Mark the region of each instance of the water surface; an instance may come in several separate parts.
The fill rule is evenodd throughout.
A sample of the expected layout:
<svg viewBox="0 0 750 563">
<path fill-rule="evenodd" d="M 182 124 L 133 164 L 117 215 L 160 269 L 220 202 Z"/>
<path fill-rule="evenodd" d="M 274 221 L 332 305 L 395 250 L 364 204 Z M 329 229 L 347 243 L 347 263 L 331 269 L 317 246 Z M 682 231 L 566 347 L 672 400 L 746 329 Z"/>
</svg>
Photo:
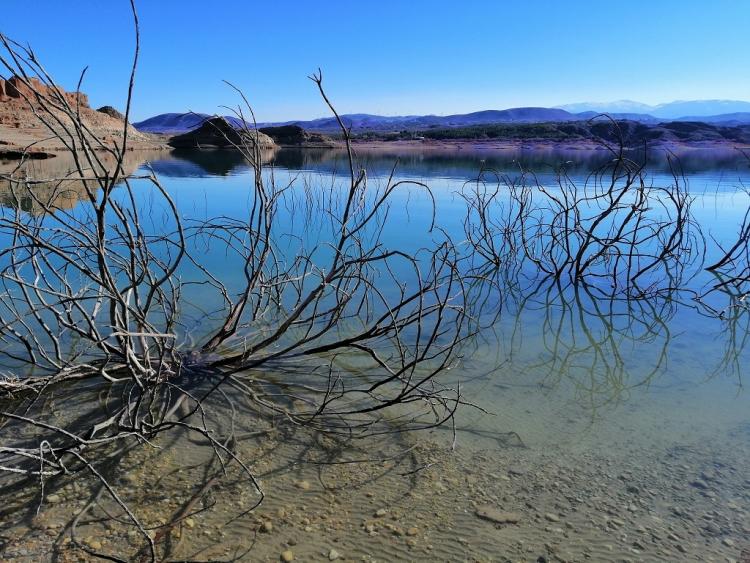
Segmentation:
<svg viewBox="0 0 750 563">
<path fill-rule="evenodd" d="M 436 459 L 427 447 L 416 468 L 386 461 L 374 467 L 285 463 L 300 454 L 293 438 L 274 440 L 275 454 L 256 466 L 275 489 L 254 522 L 221 529 L 221 519 L 209 512 L 196 518 L 207 535 L 191 535 L 186 554 L 212 554 L 212 532 L 236 542 L 264 518 L 274 518 L 278 532 L 259 536 L 249 559 L 274 559 L 290 545 L 302 558 L 321 558 L 333 546 L 347 557 L 378 559 L 471 560 L 677 560 L 738 559 L 749 534 L 750 400 L 746 394 L 750 313 L 742 308 L 724 316 L 713 315 L 693 299 L 713 281 L 697 262 L 685 279 L 685 292 L 641 301 L 606 295 L 582 286 L 557 286 L 524 276 L 500 284 L 488 297 L 493 313 L 456 368 L 442 378 L 460 388 L 467 405 L 458 411 L 455 426 L 436 430 L 423 439 L 444 453 Z M 602 151 L 456 151 L 358 151 L 374 185 L 390 176 L 429 184 L 436 203 L 436 222 L 458 243 L 463 239 L 464 202 L 458 193 L 483 170 L 511 179 L 533 169 L 539 182 L 553 189 L 561 166 L 572 181 L 583 183 L 610 157 Z M 672 161 L 659 152 L 648 156 L 647 173 L 655 185 L 672 183 L 675 163 L 693 198 L 694 218 L 708 238 L 706 262 L 719 253 L 712 241 L 732 241 L 750 203 L 741 186 L 750 184 L 748 160 L 737 152 L 688 151 Z M 252 172 L 237 153 L 177 151 L 149 158 L 140 171 L 154 170 L 186 218 L 243 217 L 251 201 Z M 283 150 L 270 156 L 265 174 L 282 186 L 292 181 L 315 188 L 343 189 L 348 171 L 344 152 L 332 150 Z M 405 189 L 394 194 L 385 242 L 417 252 L 430 238 L 432 200 L 421 189 Z M 210 249 L 202 261 L 217 278 L 239 280 L 238 264 Z M 523 515 L 518 525 L 496 525 L 476 517 L 474 509 L 488 506 Z M 199 456 L 199 448 L 184 443 L 171 454 L 167 465 L 182 466 Z M 212 304 L 198 291 L 188 296 L 209 310 Z M 137 192 L 145 206 L 152 200 L 145 186 Z M 721 309 L 726 297 L 720 294 L 711 303 Z M 353 489 L 338 488 L 336 482 L 351 482 Z M 293 213 L 282 216 L 294 230 Z M 401 445 L 399 436 L 383 450 Z M 325 228 L 310 236 L 325 237 Z M 376 515 L 382 507 L 390 516 Z"/>
</svg>

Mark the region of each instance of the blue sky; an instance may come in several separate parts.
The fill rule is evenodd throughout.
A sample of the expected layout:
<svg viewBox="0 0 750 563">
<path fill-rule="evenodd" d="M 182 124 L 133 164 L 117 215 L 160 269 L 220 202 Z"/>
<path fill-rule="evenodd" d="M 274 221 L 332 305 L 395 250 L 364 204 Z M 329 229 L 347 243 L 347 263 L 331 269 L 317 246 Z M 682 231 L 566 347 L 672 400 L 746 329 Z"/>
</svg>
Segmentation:
<svg viewBox="0 0 750 563">
<path fill-rule="evenodd" d="M 169 111 L 221 112 L 221 104 L 236 104 L 237 96 L 221 82 L 226 78 L 241 87 L 252 101 L 260 120 L 306 119 L 328 115 L 307 75 L 321 66 L 328 91 L 341 113 L 444 114 L 522 106 L 549 106 L 574 102 L 631 99 L 653 104 L 680 99 L 724 98 L 750 100 L 750 32 L 750 1 L 740 0 L 569 0 L 486 0 L 321 1 L 283 0 L 141 0 L 137 2 L 141 23 L 142 49 L 133 114 L 134 120 Z M 90 66 L 84 88 L 94 105 L 123 105 L 133 41 L 128 0 L 1 0 L 0 32 L 32 45 L 48 69 L 64 87 L 73 88 L 82 67 Z"/>
</svg>

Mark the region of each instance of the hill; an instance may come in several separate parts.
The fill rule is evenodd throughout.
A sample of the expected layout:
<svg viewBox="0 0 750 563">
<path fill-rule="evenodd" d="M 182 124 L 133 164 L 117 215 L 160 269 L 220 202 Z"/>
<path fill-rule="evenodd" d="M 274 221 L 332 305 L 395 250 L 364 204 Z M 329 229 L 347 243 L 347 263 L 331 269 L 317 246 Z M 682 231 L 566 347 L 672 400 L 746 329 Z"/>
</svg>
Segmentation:
<svg viewBox="0 0 750 563">
<path fill-rule="evenodd" d="M 276 145 L 273 140 L 265 134 L 260 132 L 248 132 L 242 129 L 238 129 L 225 118 L 221 117 L 215 117 L 203 121 L 198 128 L 183 134 L 172 137 L 169 141 L 169 145 L 176 148 L 227 148 L 245 145 L 251 146 L 255 144 L 256 138 L 261 148 L 272 148 Z"/>
<path fill-rule="evenodd" d="M 380 133 L 424 132 L 433 130 L 458 129 L 505 124 L 534 124 L 580 122 L 592 119 L 604 113 L 617 120 L 635 122 L 655 126 L 661 123 L 678 122 L 701 122 L 727 126 L 750 124 L 750 102 L 715 100 L 676 102 L 654 106 L 624 100 L 610 104 L 574 104 L 556 108 L 534 107 L 522 107 L 499 110 L 485 110 L 465 114 L 385 116 L 359 113 L 341 115 L 342 122 L 355 134 Z M 155 116 L 134 125 L 141 131 L 174 135 L 192 130 L 200 126 L 209 116 L 205 114 L 185 113 L 169 113 Z M 334 116 L 316 119 L 279 122 L 259 123 L 258 127 L 262 129 L 297 126 L 308 133 L 335 135 L 340 133 L 339 125 Z M 237 128 L 244 125 L 236 117 L 224 117 Z M 735 111 L 724 113 L 705 113 L 716 108 Z M 297 144 L 285 141 L 280 144 Z"/>
<path fill-rule="evenodd" d="M 384 116 L 368 114 L 348 114 L 341 116 L 344 124 L 355 132 L 374 131 L 419 130 L 438 127 L 459 127 L 495 123 L 524 123 L 570 121 L 581 120 L 580 116 L 556 108 L 545 108 L 527 107 L 502 110 L 488 110 L 464 114 L 457 114 L 445 116 L 428 115 L 424 116 Z M 145 132 L 167 134 L 183 133 L 197 128 L 210 116 L 206 114 L 186 113 L 168 113 L 155 116 L 134 124 L 137 129 Z M 309 131 L 324 133 L 339 133 L 339 125 L 334 116 L 305 121 L 295 121 L 259 123 L 258 128 L 278 127 L 294 125 Z M 237 118 L 225 116 L 224 119 L 236 126 L 243 126 Z"/>
<path fill-rule="evenodd" d="M 315 147 L 324 148 L 337 146 L 331 138 L 319 133 L 311 133 L 296 125 L 283 125 L 285 126 L 268 127 L 260 128 L 259 131 L 264 134 L 269 136 L 275 143 L 281 146 L 300 147 Z"/>
<path fill-rule="evenodd" d="M 717 145 L 750 146 L 750 125 L 730 126 L 697 122 L 672 122 L 652 124 L 626 120 L 612 121 L 604 119 L 595 120 L 536 123 L 509 123 L 433 129 L 419 132 L 418 138 L 428 141 L 452 141 L 461 140 L 494 141 L 515 144 L 551 143 L 571 146 L 592 147 L 599 146 L 603 143 L 612 144 L 617 143 L 621 134 L 627 147 L 642 147 L 647 143 L 650 147 L 661 146 L 667 147 L 680 145 L 712 147 Z M 368 132 L 357 135 L 355 141 L 398 141 L 415 139 L 415 133 L 404 131 L 399 133 L 386 133 Z"/>
<path fill-rule="evenodd" d="M 57 105 L 63 100 L 79 111 L 80 117 L 87 129 L 105 143 L 119 143 L 122 136 L 124 125 L 123 117 L 113 113 L 114 108 L 100 108 L 107 111 L 98 111 L 90 107 L 86 94 L 81 92 L 66 92 L 61 89 L 54 91 L 34 78 L 30 78 L 26 81 L 14 76 L 6 80 L 0 78 L 0 144 L 7 158 L 18 157 L 26 147 L 31 146 L 30 150 L 38 152 L 61 150 L 65 148 L 61 140 L 52 135 L 49 129 L 37 118 L 37 113 L 44 113 L 34 95 L 31 88 L 49 100 L 56 100 Z M 139 131 L 129 125 L 128 130 L 130 148 L 156 148 L 161 144 L 149 135 Z M 61 121 L 52 125 L 59 134 L 64 135 L 63 127 L 71 127 L 71 121 L 62 111 L 52 110 L 56 119 Z"/>
<path fill-rule="evenodd" d="M 199 127 L 207 120 L 218 116 L 213 116 L 206 114 L 189 112 L 187 113 L 170 113 L 160 114 L 139 122 L 134 123 L 133 126 L 140 131 L 145 132 L 159 134 L 176 134 L 185 133 Z M 234 127 L 242 127 L 245 125 L 239 118 L 232 116 L 220 116 Z"/>
<path fill-rule="evenodd" d="M 649 105 L 629 100 L 621 100 L 607 103 L 587 102 L 562 105 L 556 107 L 570 112 L 581 114 L 585 112 L 601 113 L 632 114 L 648 115 L 663 120 L 677 120 L 681 121 L 692 120 L 706 121 L 708 117 L 721 117 L 727 114 L 750 113 L 750 102 L 734 100 L 718 100 L 701 100 L 677 101 L 655 105 Z M 727 122 L 729 119 L 720 119 Z"/>
<path fill-rule="evenodd" d="M 529 123 L 567 121 L 580 119 L 579 117 L 564 110 L 552 108 L 525 107 L 500 110 L 487 110 L 469 113 L 443 116 L 430 115 L 420 116 L 382 116 L 367 114 L 347 114 L 341 116 L 344 124 L 354 132 L 375 131 L 396 131 L 403 130 L 418 131 L 432 128 L 461 127 L 498 123 Z M 325 133 L 339 133 L 338 121 L 332 117 L 305 121 L 294 121 L 283 123 L 263 124 L 263 126 L 296 125 L 310 131 Z"/>
<path fill-rule="evenodd" d="M 687 121 L 709 123 L 718 123 L 726 125 L 735 124 L 746 124 L 750 123 L 750 111 L 748 112 L 739 112 L 716 115 L 702 116 L 696 116 L 698 115 L 680 117 L 680 118 L 673 121 L 678 121 L 682 122 Z"/>
</svg>

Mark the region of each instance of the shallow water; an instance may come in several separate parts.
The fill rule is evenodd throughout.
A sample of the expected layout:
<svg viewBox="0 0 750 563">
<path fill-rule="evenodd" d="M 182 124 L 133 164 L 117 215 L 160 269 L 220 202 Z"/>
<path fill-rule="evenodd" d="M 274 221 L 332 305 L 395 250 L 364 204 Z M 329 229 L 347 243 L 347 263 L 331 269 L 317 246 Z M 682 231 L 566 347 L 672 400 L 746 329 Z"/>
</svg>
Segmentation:
<svg viewBox="0 0 750 563">
<path fill-rule="evenodd" d="M 332 548 L 346 559 L 569 561 L 597 560 L 740 561 L 750 546 L 750 400 L 745 388 L 748 382 L 750 311 L 720 318 L 708 314 L 686 294 L 650 301 L 630 301 L 574 289 L 529 283 L 502 287 L 500 318 L 485 329 L 445 381 L 459 385 L 467 405 L 457 412 L 455 444 L 450 426 L 421 436 L 413 458 L 370 464 L 320 465 L 320 454 L 306 448 L 310 436 L 274 436 L 247 442 L 247 450 L 266 485 L 268 499 L 253 516 L 226 524 L 225 515 L 207 510 L 183 531 L 182 552 L 185 558 L 227 557 L 232 549 L 247 560 L 278 560 L 280 552 L 290 548 L 300 560 L 327 558 Z M 462 199 L 456 193 L 485 168 L 513 177 L 526 169 L 536 170 L 541 183 L 554 185 L 553 170 L 564 163 L 571 178 L 581 183 L 608 158 L 601 152 L 476 152 L 460 150 L 436 152 L 359 151 L 372 182 L 384 181 L 397 159 L 396 177 L 429 184 L 436 201 L 436 222 L 456 238 L 461 238 Z M 248 207 L 250 171 L 238 156 L 224 152 L 173 152 L 148 161 L 186 217 L 240 216 Z M 731 240 L 742 220 L 750 199 L 739 187 L 750 184 L 750 166 L 740 154 L 692 151 L 678 156 L 698 223 L 717 240 Z M 281 186 L 293 178 L 311 185 L 333 186 L 345 179 L 346 165 L 341 151 L 281 151 L 273 156 L 268 171 Z M 417 250 L 424 242 L 413 235 L 425 231 L 430 201 L 420 189 L 395 193 L 391 219 L 401 227 L 387 233 L 386 241 Z M 141 453 L 132 460 L 142 486 L 203 456 L 205 446 L 183 442 L 158 459 Z M 218 253 L 206 255 L 205 265 L 216 275 L 230 280 L 238 274 L 235 265 Z M 477 517 L 475 509 L 489 507 L 520 515 L 517 524 L 498 524 Z M 652 154 L 647 170 L 656 185 L 672 181 L 666 158 Z M 233 488 L 234 484 L 216 491 L 217 498 L 229 498 L 239 511 L 251 502 Z M 414 443 L 402 437 L 374 446 L 384 458 Z M 711 277 L 696 267 L 687 284 L 697 292 L 711 283 Z M 6 540 L 6 552 L 21 558 L 19 545 Z M 263 521 L 274 521 L 273 532 L 255 533 Z M 247 419 L 248 432 L 260 423 Z"/>
</svg>

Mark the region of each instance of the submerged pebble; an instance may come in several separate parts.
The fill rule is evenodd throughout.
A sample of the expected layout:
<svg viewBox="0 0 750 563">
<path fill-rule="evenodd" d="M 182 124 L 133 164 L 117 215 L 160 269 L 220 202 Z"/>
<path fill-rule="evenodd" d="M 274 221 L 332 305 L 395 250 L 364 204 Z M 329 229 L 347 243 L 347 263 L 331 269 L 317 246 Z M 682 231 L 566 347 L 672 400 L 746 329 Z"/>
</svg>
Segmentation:
<svg viewBox="0 0 750 563">
<path fill-rule="evenodd" d="M 514 512 L 506 512 L 498 510 L 493 507 L 485 505 L 486 506 L 480 506 L 476 508 L 475 513 L 477 517 L 499 524 L 514 524 L 519 522 L 522 518 L 521 514 Z"/>
</svg>

